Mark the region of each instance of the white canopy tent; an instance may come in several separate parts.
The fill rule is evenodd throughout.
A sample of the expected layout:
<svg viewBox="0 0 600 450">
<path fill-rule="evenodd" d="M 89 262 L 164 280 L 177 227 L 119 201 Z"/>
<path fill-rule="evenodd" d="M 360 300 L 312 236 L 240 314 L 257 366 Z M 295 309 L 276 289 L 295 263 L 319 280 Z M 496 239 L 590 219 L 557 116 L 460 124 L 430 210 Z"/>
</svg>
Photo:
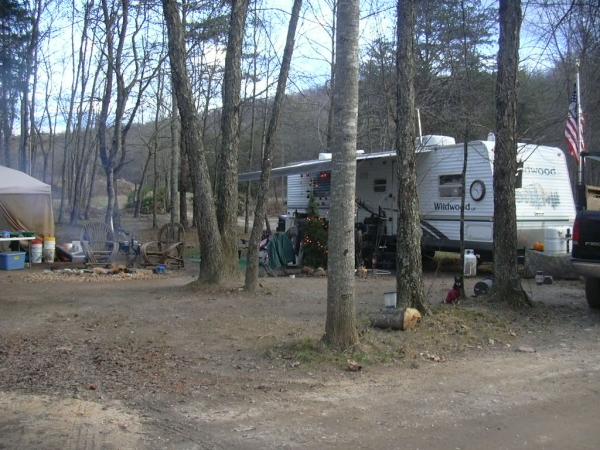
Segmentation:
<svg viewBox="0 0 600 450">
<path fill-rule="evenodd" d="M 27 231 L 34 232 L 39 235 L 54 236 L 54 223 L 52 205 L 51 187 L 44 183 L 22 172 L 0 165 L 0 230 Z"/>
</svg>

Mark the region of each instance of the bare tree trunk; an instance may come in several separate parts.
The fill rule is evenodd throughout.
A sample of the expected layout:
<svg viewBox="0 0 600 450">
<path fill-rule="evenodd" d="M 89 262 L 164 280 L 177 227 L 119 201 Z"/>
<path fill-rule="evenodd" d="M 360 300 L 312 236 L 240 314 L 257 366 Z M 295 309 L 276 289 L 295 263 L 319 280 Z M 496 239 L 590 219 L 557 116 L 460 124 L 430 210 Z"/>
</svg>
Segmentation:
<svg viewBox="0 0 600 450">
<path fill-rule="evenodd" d="M 183 227 L 187 229 L 189 226 L 187 204 L 187 192 L 184 190 L 179 190 L 179 214 L 180 222 Z"/>
<path fill-rule="evenodd" d="M 83 61 L 80 58 L 77 62 L 75 76 L 72 80 L 67 117 L 64 135 L 63 152 L 63 159 L 61 171 L 61 194 L 60 201 L 58 222 L 63 223 L 66 212 L 66 205 L 70 192 L 69 188 L 70 184 L 69 178 L 68 163 L 70 157 L 72 140 L 72 132 L 71 128 L 72 124 L 79 78 Z M 71 29 L 71 59 L 74 66 L 76 59 L 75 42 L 75 32 L 74 17 L 72 17 L 73 21 Z M 76 10 L 75 1 L 73 0 L 72 5 L 72 11 Z"/>
<path fill-rule="evenodd" d="M 500 0 L 499 11 L 500 32 L 499 37 L 498 66 L 496 88 L 496 142 L 494 156 L 494 270 L 495 277 L 494 290 L 497 299 L 516 305 L 525 304 L 528 299 L 521 286 L 517 270 L 517 236 L 515 187 L 517 164 L 516 124 L 517 120 L 517 79 L 519 59 L 519 44 L 522 15 L 520 0 Z"/>
<path fill-rule="evenodd" d="M 113 212 L 115 200 L 115 183 L 114 170 L 112 167 L 106 168 L 105 166 L 106 182 L 107 201 L 108 203 L 107 210 L 105 214 L 105 223 L 111 227 L 111 229 L 114 229 L 113 216 Z"/>
<path fill-rule="evenodd" d="M 294 43 L 297 25 L 302 4 L 302 0 L 294 0 L 286 40 L 272 112 L 266 137 L 264 154 L 262 160 L 261 176 L 258 189 L 253 224 L 248 246 L 247 268 L 245 275 L 245 287 L 248 291 L 255 292 L 258 282 L 258 250 L 262 229 L 262 219 L 265 215 L 265 208 L 267 200 L 272 162 L 272 155 L 275 145 L 274 141 L 278 126 L 292 57 L 294 48 Z"/>
<path fill-rule="evenodd" d="M 464 0 L 461 0 L 462 30 L 463 58 L 465 77 L 461 96 L 462 102 L 462 109 L 464 117 L 465 125 L 463 137 L 463 165 L 461 175 L 461 199 L 460 222 L 460 271 L 459 275 L 462 281 L 464 278 L 465 256 L 465 215 L 466 187 L 466 180 L 468 165 L 468 145 L 470 138 L 471 117 L 470 106 L 466 101 L 468 95 L 467 90 L 471 88 L 471 83 L 470 70 L 468 57 L 466 12 Z M 462 299 L 466 298 L 464 282 L 460 283 L 460 293 Z"/>
<path fill-rule="evenodd" d="M 465 248 L 465 211 L 466 189 L 466 178 L 468 163 L 468 149 L 469 131 L 468 129 L 469 125 L 467 120 L 465 127 L 463 143 L 463 164 L 461 174 L 461 198 L 460 221 L 459 237 L 460 241 L 460 267 L 458 276 L 462 279 L 464 278 Z M 464 283 L 461 283 L 460 294 L 462 299 L 466 298 L 464 286 Z"/>
<path fill-rule="evenodd" d="M 3 148 L 4 164 L 7 168 L 12 166 L 10 144 L 14 120 L 15 114 L 15 102 L 12 95 L 10 86 L 5 86 L 1 91 L 2 96 L 0 102 L 0 137 L 1 135 L 0 143 Z"/>
<path fill-rule="evenodd" d="M 139 185 L 137 187 L 135 197 L 134 214 L 134 218 L 138 218 L 140 216 L 141 206 L 143 199 L 143 189 L 148 168 L 150 161 L 152 157 L 152 151 L 148 151 L 148 154 L 145 161 L 140 179 Z"/>
<path fill-rule="evenodd" d="M 80 102 L 78 109 L 76 131 L 78 137 L 75 149 L 75 177 L 71 208 L 70 224 L 75 224 L 81 217 L 81 210 L 84 206 L 82 199 L 84 195 L 84 182 L 87 175 L 88 168 L 92 154 L 92 149 L 88 149 L 88 145 L 92 127 L 93 104 L 93 98 L 90 98 L 88 105 L 87 118 L 83 139 L 80 143 L 79 137 L 81 133 L 82 121 L 84 113 L 83 108 L 86 87 L 89 76 L 89 68 L 86 74 L 83 63 L 82 66 L 82 72 Z M 95 94 L 99 75 L 101 71 L 101 61 L 99 61 L 92 82 L 91 92 Z M 84 37 L 87 29 L 88 14 L 87 10 L 84 21 L 83 33 Z M 80 58 L 83 59 L 87 50 L 82 46 L 80 53 Z M 90 52 L 90 66 L 91 64 L 91 56 L 93 52 Z"/>
<path fill-rule="evenodd" d="M 248 4 L 248 0 L 233 0 L 231 11 L 228 42 L 225 63 L 223 85 L 223 104 L 221 116 L 221 148 L 217 155 L 216 174 L 217 218 L 222 239 L 224 255 L 224 265 L 223 270 L 230 275 L 238 271 L 237 257 L 238 173 L 240 102 L 241 76 L 241 61 L 243 40 Z"/>
<path fill-rule="evenodd" d="M 173 88 L 176 94 L 181 123 L 181 141 L 189 160 L 194 190 L 196 215 L 199 221 L 197 229 L 200 246 L 201 259 L 199 280 L 210 282 L 220 282 L 222 278 L 223 251 L 216 216 L 208 168 L 205 158 L 202 140 L 200 135 L 201 123 L 193 100 L 193 96 L 185 62 L 186 51 L 182 26 L 177 6 L 176 0 L 163 0 L 163 12 L 167 26 Z"/>
<path fill-rule="evenodd" d="M 359 47 L 358 43 L 359 33 L 360 0 L 348 0 L 339 3 L 337 13 L 335 81 L 333 93 L 333 113 L 334 125 L 332 147 L 331 203 L 328 245 L 328 265 L 327 312 L 324 341 L 335 348 L 346 349 L 358 343 L 357 325 L 354 298 L 355 268 L 355 251 L 354 240 L 357 128 L 358 112 Z"/>
<path fill-rule="evenodd" d="M 257 47 L 257 29 L 256 25 L 258 22 L 257 12 L 255 6 L 254 13 L 254 20 L 255 26 L 253 29 L 253 79 L 251 110 L 250 143 L 250 148 L 248 154 L 248 170 L 252 169 L 253 154 L 255 149 L 256 103 L 257 71 L 258 48 Z M 244 206 L 244 233 L 248 233 L 249 223 L 249 204 L 251 189 L 251 181 L 248 181 L 246 187 Z"/>
<path fill-rule="evenodd" d="M 170 125 L 171 141 L 170 177 L 170 219 L 171 223 L 175 223 L 179 221 L 178 217 L 179 211 L 178 181 L 180 156 L 178 134 L 179 132 L 178 125 L 176 94 L 172 91 L 172 105 Z"/>
<path fill-rule="evenodd" d="M 415 122 L 415 92 L 414 88 L 415 66 L 414 54 L 415 36 L 415 0 L 399 0 L 397 8 L 397 47 L 396 62 L 397 84 L 397 122 L 396 133 L 398 196 L 398 215 L 396 249 L 396 280 L 398 304 L 402 306 L 416 308 L 424 314 L 430 311 L 425 299 L 422 274 L 421 234 L 416 174 Z"/>
<path fill-rule="evenodd" d="M 330 150 L 333 140 L 333 126 L 334 122 L 333 113 L 333 93 L 335 82 L 335 55 L 336 33 L 336 22 L 337 6 L 338 0 L 333 0 L 332 5 L 332 13 L 333 15 L 331 32 L 330 36 L 331 40 L 330 78 L 329 83 L 329 100 L 326 143 L 327 147 Z"/>
<path fill-rule="evenodd" d="M 92 166 L 91 171 L 90 183 L 86 203 L 84 215 L 84 220 L 89 220 L 90 215 L 91 203 L 94 188 L 97 169 L 99 153 L 99 146 L 96 141 L 94 151 L 94 161 Z"/>
<path fill-rule="evenodd" d="M 157 228 L 157 211 L 158 205 L 157 201 L 158 179 L 159 174 L 158 173 L 157 156 L 158 150 L 157 139 L 155 138 L 152 152 L 153 156 L 153 181 L 152 190 L 153 188 L 152 197 L 152 228 L 155 229 Z"/>
</svg>

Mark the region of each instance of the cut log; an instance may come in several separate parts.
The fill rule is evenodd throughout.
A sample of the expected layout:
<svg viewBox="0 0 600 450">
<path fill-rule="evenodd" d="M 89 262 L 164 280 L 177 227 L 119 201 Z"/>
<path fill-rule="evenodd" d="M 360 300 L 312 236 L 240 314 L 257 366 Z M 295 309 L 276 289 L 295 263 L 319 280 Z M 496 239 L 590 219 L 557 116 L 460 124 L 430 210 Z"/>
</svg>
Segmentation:
<svg viewBox="0 0 600 450">
<path fill-rule="evenodd" d="M 422 316 L 419 311 L 413 308 L 408 308 L 404 309 L 396 309 L 388 311 L 384 310 L 371 316 L 371 326 L 382 329 L 403 330 L 409 330 L 415 328 L 420 321 Z"/>
</svg>

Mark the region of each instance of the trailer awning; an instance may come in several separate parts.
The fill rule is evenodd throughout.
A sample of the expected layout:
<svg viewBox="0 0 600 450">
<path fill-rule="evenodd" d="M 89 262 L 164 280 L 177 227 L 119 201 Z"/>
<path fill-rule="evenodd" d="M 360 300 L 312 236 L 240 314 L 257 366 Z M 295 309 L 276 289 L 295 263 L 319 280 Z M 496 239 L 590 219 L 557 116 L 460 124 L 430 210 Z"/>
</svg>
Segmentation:
<svg viewBox="0 0 600 450">
<path fill-rule="evenodd" d="M 318 172 L 331 170 L 332 162 L 330 158 L 325 160 L 314 160 L 298 162 L 285 166 L 279 167 L 272 169 L 271 176 L 273 178 L 297 174 Z M 396 151 L 385 151 L 374 153 L 357 155 L 357 162 L 373 159 L 378 159 L 394 157 L 396 156 Z M 255 181 L 260 179 L 261 171 L 254 171 L 245 173 L 239 175 L 239 182 Z"/>
</svg>

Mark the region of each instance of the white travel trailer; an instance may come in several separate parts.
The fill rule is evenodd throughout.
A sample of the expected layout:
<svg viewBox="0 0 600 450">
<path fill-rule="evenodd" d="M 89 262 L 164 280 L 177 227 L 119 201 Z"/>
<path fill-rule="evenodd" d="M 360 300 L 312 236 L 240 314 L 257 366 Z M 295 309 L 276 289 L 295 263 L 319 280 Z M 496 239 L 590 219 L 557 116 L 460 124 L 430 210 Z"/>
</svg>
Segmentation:
<svg viewBox="0 0 600 450">
<path fill-rule="evenodd" d="M 576 213 L 565 154 L 559 148 L 519 143 L 516 200 L 518 243 L 520 249 L 531 248 L 535 242 L 543 242 L 550 253 L 567 253 L 567 241 Z M 426 136 L 417 149 L 417 175 L 424 251 L 430 253 L 436 250 L 458 251 L 459 245 L 461 196 L 462 186 L 463 144 L 455 144 L 454 139 L 442 136 Z M 394 151 L 366 154 L 357 152 L 357 223 L 365 224 L 364 231 L 375 233 L 373 243 L 380 248 L 393 244 L 397 223 L 397 199 L 398 181 L 396 173 L 396 155 Z M 484 257 L 490 257 L 492 250 L 494 211 L 493 175 L 494 141 L 473 141 L 468 144 L 465 209 L 465 234 L 466 248 L 472 248 Z M 327 217 L 329 209 L 331 154 L 321 154 L 319 160 L 302 162 L 274 169 L 273 176 L 287 176 L 287 215 L 306 213 L 311 196 L 317 202 L 322 216 Z M 256 172 L 242 175 L 239 180 L 250 180 L 258 178 Z"/>
</svg>

